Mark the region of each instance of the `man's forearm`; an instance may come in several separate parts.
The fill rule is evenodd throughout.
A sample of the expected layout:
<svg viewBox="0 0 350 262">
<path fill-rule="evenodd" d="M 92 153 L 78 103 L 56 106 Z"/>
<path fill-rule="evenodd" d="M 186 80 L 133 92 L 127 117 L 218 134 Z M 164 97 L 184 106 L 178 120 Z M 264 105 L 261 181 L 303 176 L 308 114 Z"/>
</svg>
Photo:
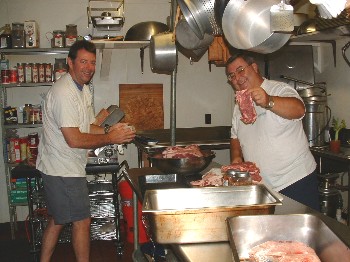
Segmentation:
<svg viewBox="0 0 350 262">
<path fill-rule="evenodd" d="M 230 142 L 230 157 L 231 163 L 233 163 L 242 162 L 243 160 L 242 149 L 241 151 L 240 143 L 238 139 L 231 139 Z"/>
</svg>

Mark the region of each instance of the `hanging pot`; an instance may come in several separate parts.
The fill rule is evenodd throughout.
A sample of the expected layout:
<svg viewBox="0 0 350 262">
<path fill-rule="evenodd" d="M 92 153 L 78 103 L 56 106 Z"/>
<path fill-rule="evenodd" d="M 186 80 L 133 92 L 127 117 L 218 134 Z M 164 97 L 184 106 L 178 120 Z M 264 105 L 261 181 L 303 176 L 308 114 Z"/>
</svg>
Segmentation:
<svg viewBox="0 0 350 262">
<path fill-rule="evenodd" d="M 280 3 L 280 0 L 230 0 L 224 11 L 222 19 L 222 29 L 226 39 L 234 48 L 246 50 L 264 54 L 271 53 L 279 49 L 287 43 L 291 35 L 286 33 L 277 33 L 271 32 L 270 25 L 270 10 L 271 6 Z"/>
<path fill-rule="evenodd" d="M 177 62 L 177 51 L 174 38 L 172 33 L 160 33 L 162 34 L 152 35 L 150 42 L 150 65 L 152 72 L 156 73 L 165 74 L 169 74 L 175 70 Z"/>
<path fill-rule="evenodd" d="M 198 37 L 191 28 L 188 23 L 185 19 L 181 19 L 177 24 L 175 31 L 176 33 L 176 40 L 180 45 L 186 49 L 191 50 L 200 49 L 206 47 L 207 49 L 212 42 L 213 42 L 215 36 L 209 35 L 205 33 L 203 39 L 198 38 Z"/>
</svg>

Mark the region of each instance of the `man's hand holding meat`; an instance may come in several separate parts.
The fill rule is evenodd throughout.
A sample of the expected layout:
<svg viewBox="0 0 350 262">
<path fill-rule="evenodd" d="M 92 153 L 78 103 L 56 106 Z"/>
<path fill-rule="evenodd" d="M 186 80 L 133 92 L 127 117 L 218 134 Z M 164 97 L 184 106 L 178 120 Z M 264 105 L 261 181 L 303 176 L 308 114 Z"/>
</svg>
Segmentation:
<svg viewBox="0 0 350 262">
<path fill-rule="evenodd" d="M 230 146 L 231 164 L 250 162 L 255 163 L 260 170 L 263 183 L 293 199 L 317 210 L 319 209 L 318 190 L 318 183 L 315 171 L 316 164 L 310 151 L 309 146 L 303 127 L 302 122 L 305 112 L 305 106 L 297 91 L 286 83 L 266 79 L 260 75 L 258 66 L 252 57 L 239 54 L 228 59 L 226 66 L 226 73 L 228 81 L 236 93 L 236 103 L 233 111 Z M 250 95 L 252 99 L 246 99 L 245 95 Z"/>
</svg>

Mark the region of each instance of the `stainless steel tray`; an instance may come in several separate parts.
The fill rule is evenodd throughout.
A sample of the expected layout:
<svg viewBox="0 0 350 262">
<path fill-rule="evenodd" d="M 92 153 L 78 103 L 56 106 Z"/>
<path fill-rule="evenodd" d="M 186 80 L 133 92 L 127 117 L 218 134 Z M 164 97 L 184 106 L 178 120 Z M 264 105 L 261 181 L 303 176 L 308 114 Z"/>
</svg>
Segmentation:
<svg viewBox="0 0 350 262">
<path fill-rule="evenodd" d="M 213 242 L 228 241 L 226 218 L 231 216 L 244 215 L 269 214 L 273 213 L 276 205 L 281 205 L 282 203 L 275 194 L 263 185 L 252 185 L 254 186 L 195 188 L 147 190 L 143 202 L 143 214 L 147 215 L 152 235 L 156 242 L 161 243 L 194 243 Z"/>
<path fill-rule="evenodd" d="M 315 250 L 322 262 L 350 261 L 350 250 L 324 222 L 319 218 L 310 214 L 293 214 L 291 215 L 272 215 L 244 216 L 231 217 L 227 219 L 231 249 L 236 261 L 246 260 L 249 256 L 248 254 L 250 249 L 255 246 L 270 240 L 275 241 L 299 241 L 306 244 Z"/>
</svg>

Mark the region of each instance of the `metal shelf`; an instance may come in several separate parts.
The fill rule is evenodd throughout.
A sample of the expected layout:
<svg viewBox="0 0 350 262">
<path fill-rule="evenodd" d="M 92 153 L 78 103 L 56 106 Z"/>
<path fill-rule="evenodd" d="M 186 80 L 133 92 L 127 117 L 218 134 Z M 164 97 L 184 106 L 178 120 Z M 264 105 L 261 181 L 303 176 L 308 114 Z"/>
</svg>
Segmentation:
<svg viewBox="0 0 350 262">
<path fill-rule="evenodd" d="M 3 89 L 4 88 L 8 88 L 23 87 L 33 87 L 48 86 L 52 86 L 53 82 L 45 82 L 43 83 L 18 83 L 2 84 Z"/>
<path fill-rule="evenodd" d="M 5 55 L 43 55 L 62 54 L 68 54 L 69 50 L 68 48 L 16 48 L 18 49 L 12 48 L 14 49 L 0 49 L 0 53 L 4 54 Z"/>
<path fill-rule="evenodd" d="M 39 124 L 4 124 L 4 129 L 12 129 L 29 128 L 37 128 L 42 127 L 42 123 L 37 123 Z"/>
</svg>

